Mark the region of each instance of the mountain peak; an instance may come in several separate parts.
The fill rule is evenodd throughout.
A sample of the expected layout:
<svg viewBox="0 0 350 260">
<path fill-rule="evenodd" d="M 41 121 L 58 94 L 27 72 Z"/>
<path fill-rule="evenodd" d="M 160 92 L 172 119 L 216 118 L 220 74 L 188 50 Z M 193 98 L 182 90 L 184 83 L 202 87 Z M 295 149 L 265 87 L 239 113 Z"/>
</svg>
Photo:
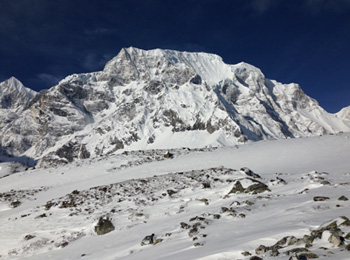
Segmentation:
<svg viewBox="0 0 350 260">
<path fill-rule="evenodd" d="M 8 79 L 0 83 L 0 93 L 5 93 L 13 91 L 21 93 L 25 95 L 30 98 L 31 98 L 37 94 L 37 92 L 28 88 L 25 87 L 20 80 L 19 80 L 15 77 L 13 76 Z"/>
<path fill-rule="evenodd" d="M 103 71 L 108 74 L 120 76 L 127 76 L 134 79 L 141 78 L 158 79 L 157 74 L 166 71 L 172 71 L 172 73 L 186 68 L 190 74 L 198 75 L 209 85 L 213 86 L 228 78 L 234 78 L 235 70 L 239 65 L 232 66 L 224 63 L 222 58 L 215 54 L 200 52 L 184 52 L 173 50 L 154 49 L 152 50 L 144 50 L 133 47 L 123 48 L 116 57 L 107 63 Z M 249 67 L 247 63 L 245 67 Z"/>
<path fill-rule="evenodd" d="M 0 108 L 7 109 L 15 109 L 23 107 L 23 103 L 24 105 L 38 93 L 24 86 L 17 78 L 13 77 L 12 77 L 7 80 L 3 82 L 0 83 Z"/>
</svg>

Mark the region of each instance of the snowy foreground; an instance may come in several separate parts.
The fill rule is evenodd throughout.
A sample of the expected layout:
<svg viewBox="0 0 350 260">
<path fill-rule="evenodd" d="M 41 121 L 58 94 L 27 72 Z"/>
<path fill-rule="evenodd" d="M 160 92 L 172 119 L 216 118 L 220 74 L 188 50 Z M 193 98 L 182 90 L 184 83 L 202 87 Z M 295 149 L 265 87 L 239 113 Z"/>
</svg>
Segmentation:
<svg viewBox="0 0 350 260">
<path fill-rule="evenodd" d="M 295 250 L 299 256 L 304 254 L 308 259 L 316 255 L 321 259 L 350 259 L 349 245 L 350 219 L 349 197 L 350 177 L 350 133 L 319 137 L 256 142 L 238 147 L 196 150 L 182 149 L 170 151 L 170 158 L 164 158 L 165 150 L 130 152 L 92 159 L 82 160 L 63 167 L 46 169 L 13 170 L 14 165 L 7 163 L 0 164 L 0 259 L 90 259 L 249 259 L 256 254 L 263 259 L 289 259 Z M 96 235 L 95 228 L 101 217 L 110 220 L 114 226 L 108 234 Z M 142 240 L 153 233 L 153 245 L 141 245 Z M 255 172 L 254 176 L 249 172 L 248 168 Z"/>
</svg>

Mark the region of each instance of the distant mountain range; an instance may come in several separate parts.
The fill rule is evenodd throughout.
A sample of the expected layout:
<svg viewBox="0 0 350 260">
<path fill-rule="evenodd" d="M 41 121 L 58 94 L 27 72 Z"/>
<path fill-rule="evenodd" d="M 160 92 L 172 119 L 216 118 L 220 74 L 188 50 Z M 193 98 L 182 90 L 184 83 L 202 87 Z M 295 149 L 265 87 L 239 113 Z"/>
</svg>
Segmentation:
<svg viewBox="0 0 350 260">
<path fill-rule="evenodd" d="M 350 107 L 345 108 L 336 114 L 330 114 L 320 107 L 317 101 L 306 95 L 298 84 L 284 84 L 266 78 L 260 69 L 246 63 L 231 65 L 225 64 L 221 57 L 213 54 L 184 52 L 157 49 L 148 51 L 130 47 L 121 50 L 117 56 L 107 63 L 103 71 L 83 74 L 74 74 L 65 78 L 56 86 L 38 93 L 23 86 L 21 82 L 13 77 L 0 84 L 0 149 L 2 159 L 11 157 L 29 163 L 39 161 L 39 166 L 52 166 L 80 159 L 109 154 L 120 150 L 216 146 L 230 146 L 257 140 L 301 137 L 336 133 L 342 131 L 350 131 Z"/>
</svg>

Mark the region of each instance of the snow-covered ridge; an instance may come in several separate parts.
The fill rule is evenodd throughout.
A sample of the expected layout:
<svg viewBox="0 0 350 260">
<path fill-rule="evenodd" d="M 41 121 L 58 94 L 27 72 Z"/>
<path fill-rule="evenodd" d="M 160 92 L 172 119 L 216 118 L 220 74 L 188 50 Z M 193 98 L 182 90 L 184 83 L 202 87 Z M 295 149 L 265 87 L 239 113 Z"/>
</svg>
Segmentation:
<svg viewBox="0 0 350 260">
<path fill-rule="evenodd" d="M 259 69 L 249 64 L 242 62 L 236 65 L 229 65 L 223 62 L 223 60 L 219 55 L 200 52 L 183 52 L 172 50 L 164 50 L 160 49 L 150 50 L 144 50 L 133 47 L 124 48 L 117 56 L 107 63 L 104 69 L 104 72 L 111 73 L 117 69 L 123 58 L 128 59 L 132 62 L 135 68 L 139 68 L 138 63 L 140 59 L 148 71 L 147 71 L 153 80 L 158 77 L 153 73 L 152 69 L 162 64 L 159 61 L 165 62 L 165 61 L 173 66 L 178 66 L 185 65 L 193 70 L 193 72 L 197 74 L 210 85 L 214 85 L 225 79 L 232 78 L 236 73 L 239 74 L 246 72 L 263 75 Z"/>
<path fill-rule="evenodd" d="M 349 106 L 347 107 L 346 107 L 342 109 L 337 113 L 336 112 L 336 116 L 340 118 L 345 120 L 349 120 L 350 122 L 350 106 Z"/>
<path fill-rule="evenodd" d="M 244 62 L 234 65 L 225 64 L 220 56 L 213 54 L 184 52 L 157 49 L 153 50 L 143 50 L 131 47 L 122 49 L 118 55 L 107 63 L 103 71 L 83 74 L 73 74 L 60 81 L 58 85 L 37 94 L 29 92 L 30 97 L 13 111 L 0 114 L 5 119 L 0 122 L 0 145 L 3 153 L 40 160 L 40 165 L 49 166 L 113 153 L 124 150 L 170 148 L 216 146 L 229 146 L 246 143 L 252 141 L 310 136 L 349 131 L 350 127 L 342 118 L 328 113 L 320 107 L 317 101 L 307 96 L 298 84 L 283 84 L 274 80 L 270 80 L 257 68 Z M 20 89 L 27 90 L 19 83 L 15 83 Z"/>
</svg>

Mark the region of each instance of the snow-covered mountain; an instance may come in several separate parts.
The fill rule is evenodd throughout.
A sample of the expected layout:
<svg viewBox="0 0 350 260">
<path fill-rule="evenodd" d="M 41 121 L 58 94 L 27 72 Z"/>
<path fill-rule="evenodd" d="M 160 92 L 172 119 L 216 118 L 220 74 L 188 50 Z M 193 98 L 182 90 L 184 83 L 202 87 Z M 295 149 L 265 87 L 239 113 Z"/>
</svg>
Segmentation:
<svg viewBox="0 0 350 260">
<path fill-rule="evenodd" d="M 2 117 L 17 108 L 14 114 L 0 128 L 0 147 L 9 155 L 40 159 L 40 166 L 53 165 L 64 162 L 70 162 L 77 158 L 89 158 L 112 153 L 118 150 L 216 146 L 241 144 L 250 141 L 319 135 L 350 130 L 342 118 L 328 113 L 318 105 L 317 101 L 307 96 L 297 84 L 284 84 L 266 78 L 258 68 L 245 63 L 230 65 L 224 63 L 221 57 L 206 53 L 193 53 L 159 49 L 147 51 L 131 47 L 121 50 L 117 56 L 107 63 L 103 71 L 84 74 L 76 74 L 66 77 L 58 85 L 39 93 L 18 91 L 28 93 L 29 101 L 20 101 L 15 97 L 11 97 L 10 105 L 3 106 Z M 10 85 L 2 83 L 2 92 L 6 92 Z M 11 104 L 24 104 L 19 107 Z"/>
</svg>

